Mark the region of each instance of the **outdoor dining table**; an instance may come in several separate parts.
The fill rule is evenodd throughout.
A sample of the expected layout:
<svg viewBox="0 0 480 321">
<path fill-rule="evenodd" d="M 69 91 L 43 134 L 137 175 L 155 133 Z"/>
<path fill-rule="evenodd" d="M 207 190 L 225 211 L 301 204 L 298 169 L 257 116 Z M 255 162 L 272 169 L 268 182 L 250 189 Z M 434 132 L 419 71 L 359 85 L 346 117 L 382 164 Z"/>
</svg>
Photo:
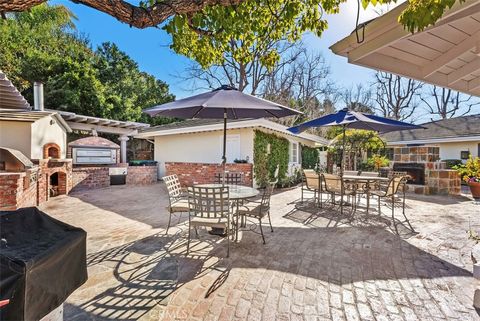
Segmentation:
<svg viewBox="0 0 480 321">
<path fill-rule="evenodd" d="M 361 189 L 365 192 L 366 196 L 367 204 L 367 215 L 369 211 L 370 201 L 370 191 L 372 190 L 371 186 L 372 182 L 374 184 L 380 182 L 388 182 L 389 178 L 377 176 L 379 177 L 372 176 L 372 177 L 368 176 L 348 175 L 343 175 L 343 179 L 346 181 L 350 181 L 356 183 L 354 184 L 360 185 L 361 183 Z"/>
<path fill-rule="evenodd" d="M 244 200 L 257 196 L 260 192 L 256 189 L 248 186 L 239 185 L 219 184 L 197 184 L 196 187 L 202 187 L 209 188 L 220 187 L 224 186 L 229 188 L 229 199 L 234 202 L 234 205 L 236 206 L 236 210 L 238 213 L 239 204 Z M 223 228 L 212 228 L 212 234 L 220 235 L 224 234 Z M 238 222 L 238 218 L 236 221 L 236 234 L 235 241 L 239 240 L 238 239 L 238 228 L 239 230 Z"/>
</svg>

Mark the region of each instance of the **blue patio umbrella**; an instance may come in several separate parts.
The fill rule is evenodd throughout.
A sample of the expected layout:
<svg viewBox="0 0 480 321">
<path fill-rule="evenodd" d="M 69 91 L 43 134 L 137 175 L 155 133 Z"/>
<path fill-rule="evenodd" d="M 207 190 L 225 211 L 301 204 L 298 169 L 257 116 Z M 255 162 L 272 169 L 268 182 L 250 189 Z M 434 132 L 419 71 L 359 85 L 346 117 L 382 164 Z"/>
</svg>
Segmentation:
<svg viewBox="0 0 480 321">
<path fill-rule="evenodd" d="M 298 134 L 310 128 L 336 126 L 342 126 L 343 130 L 342 145 L 342 161 L 341 172 L 343 176 L 343 165 L 345 145 L 345 133 L 346 129 L 359 129 L 376 131 L 380 133 L 385 133 L 393 131 L 407 130 L 424 128 L 424 127 L 391 119 L 374 115 L 353 111 L 344 108 L 338 112 L 326 115 L 316 119 L 314 119 L 288 129 L 291 133 Z"/>
</svg>

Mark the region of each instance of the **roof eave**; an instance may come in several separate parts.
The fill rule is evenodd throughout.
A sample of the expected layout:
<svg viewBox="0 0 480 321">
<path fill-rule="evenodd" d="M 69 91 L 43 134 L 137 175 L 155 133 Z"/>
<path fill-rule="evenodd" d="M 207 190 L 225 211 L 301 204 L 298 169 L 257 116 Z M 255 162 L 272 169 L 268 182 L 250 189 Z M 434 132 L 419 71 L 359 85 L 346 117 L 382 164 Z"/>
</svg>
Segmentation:
<svg viewBox="0 0 480 321">
<path fill-rule="evenodd" d="M 387 145 L 400 145 L 417 144 L 440 143 L 466 142 L 475 141 L 480 141 L 480 133 L 479 135 L 459 136 L 446 137 L 442 137 L 423 139 L 413 139 L 397 141 L 386 141 Z"/>
<path fill-rule="evenodd" d="M 323 144 L 329 143 L 321 137 L 309 134 L 295 135 L 287 131 L 285 126 L 273 122 L 262 118 L 260 119 L 253 119 L 242 121 L 238 121 L 228 124 L 228 130 L 235 129 L 261 127 L 291 136 L 298 137 L 313 142 Z M 194 126 L 170 129 L 153 131 L 141 132 L 135 136 L 136 138 L 151 139 L 157 136 L 165 136 L 181 134 L 187 134 L 211 131 L 223 130 L 223 124 L 218 123 L 199 126 Z"/>
</svg>

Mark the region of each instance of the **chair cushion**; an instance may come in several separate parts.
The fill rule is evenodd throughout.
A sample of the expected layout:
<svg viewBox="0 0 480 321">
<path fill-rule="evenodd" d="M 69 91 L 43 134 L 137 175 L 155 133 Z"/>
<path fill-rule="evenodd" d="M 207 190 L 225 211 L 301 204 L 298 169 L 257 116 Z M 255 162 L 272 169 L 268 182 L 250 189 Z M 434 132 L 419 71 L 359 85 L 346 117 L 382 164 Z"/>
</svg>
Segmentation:
<svg viewBox="0 0 480 321">
<path fill-rule="evenodd" d="M 187 199 L 180 199 L 176 201 L 174 201 L 171 205 L 171 210 L 174 212 L 187 212 L 191 209 L 189 209 L 189 204 Z"/>
<path fill-rule="evenodd" d="M 261 217 L 265 216 L 267 211 L 264 209 L 262 213 L 262 208 L 260 203 L 254 202 L 250 202 L 239 206 L 238 213 L 240 215 L 244 215 L 256 217 Z"/>
<path fill-rule="evenodd" d="M 193 216 L 190 220 L 190 224 L 192 225 L 199 226 L 218 227 L 222 228 L 226 228 L 228 224 L 228 218 L 226 217 L 210 218 L 205 217 Z"/>
</svg>

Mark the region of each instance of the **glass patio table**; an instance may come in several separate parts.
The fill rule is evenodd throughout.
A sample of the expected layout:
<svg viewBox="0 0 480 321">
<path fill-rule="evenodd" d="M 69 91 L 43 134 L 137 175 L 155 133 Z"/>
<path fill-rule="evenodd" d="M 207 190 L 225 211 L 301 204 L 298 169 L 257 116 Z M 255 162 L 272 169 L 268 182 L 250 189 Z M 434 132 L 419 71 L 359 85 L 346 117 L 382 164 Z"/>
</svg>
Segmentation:
<svg viewBox="0 0 480 321">
<path fill-rule="evenodd" d="M 248 199 L 257 196 L 260 192 L 256 189 L 251 187 L 239 185 L 234 185 L 224 184 L 226 185 L 218 184 L 197 184 L 193 186 L 200 187 L 204 187 L 209 188 L 216 187 L 220 187 L 224 186 L 229 188 L 229 199 L 234 201 L 236 208 L 236 212 L 238 212 L 239 205 L 240 201 Z M 212 234 L 219 235 L 224 235 L 225 233 L 224 228 L 212 228 Z M 238 228 L 239 230 L 238 221 L 238 217 L 236 221 L 235 241 L 239 240 L 238 239 Z"/>
<path fill-rule="evenodd" d="M 370 201 L 370 193 L 372 189 L 372 184 L 376 184 L 380 182 L 388 182 L 389 180 L 388 178 L 379 176 L 377 177 L 362 176 L 354 175 L 343 175 L 343 180 L 348 181 L 355 183 L 358 189 L 359 184 L 360 186 L 362 191 L 366 194 L 367 206 L 367 215 L 369 211 Z"/>
</svg>

